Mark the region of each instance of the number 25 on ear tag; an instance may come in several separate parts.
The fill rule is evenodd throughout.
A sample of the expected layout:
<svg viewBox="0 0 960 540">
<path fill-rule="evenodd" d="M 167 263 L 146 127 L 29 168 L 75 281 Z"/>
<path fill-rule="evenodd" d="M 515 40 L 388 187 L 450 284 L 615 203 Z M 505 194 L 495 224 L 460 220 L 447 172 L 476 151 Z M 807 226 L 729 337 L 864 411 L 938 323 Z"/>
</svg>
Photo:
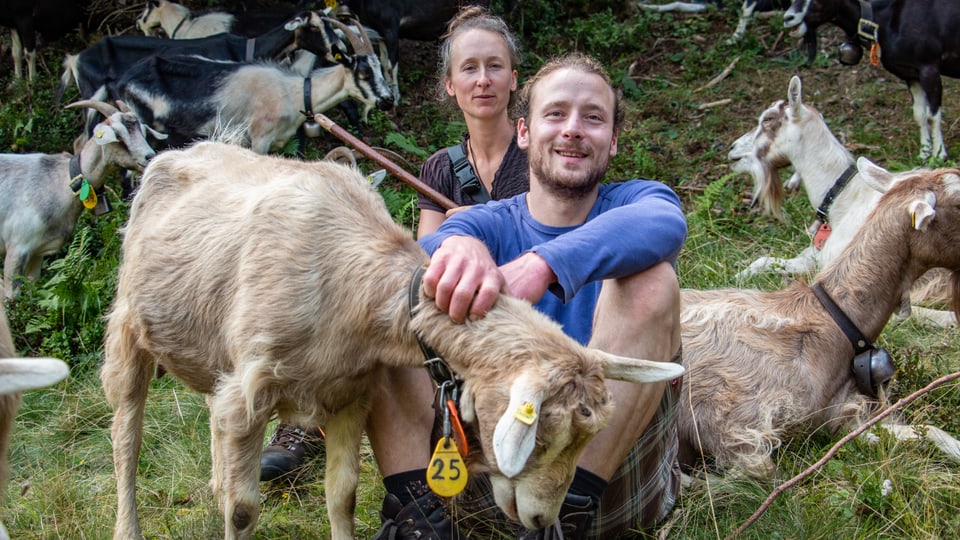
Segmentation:
<svg viewBox="0 0 960 540">
<path fill-rule="evenodd" d="M 432 491 L 443 497 L 453 497 L 465 489 L 468 477 L 465 463 L 452 438 L 446 437 L 439 440 L 433 453 L 427 473 L 427 482 Z"/>
</svg>

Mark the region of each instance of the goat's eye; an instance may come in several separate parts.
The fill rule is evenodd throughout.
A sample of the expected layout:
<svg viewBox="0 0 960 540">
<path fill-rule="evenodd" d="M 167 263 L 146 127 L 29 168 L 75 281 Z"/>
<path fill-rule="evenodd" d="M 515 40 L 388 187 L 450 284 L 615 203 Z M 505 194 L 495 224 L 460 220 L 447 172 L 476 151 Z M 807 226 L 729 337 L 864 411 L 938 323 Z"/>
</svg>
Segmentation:
<svg viewBox="0 0 960 540">
<path fill-rule="evenodd" d="M 579 409 L 579 413 L 583 416 L 585 417 L 589 417 L 593 414 L 592 413 L 590 409 L 583 405 L 581 405 Z"/>
</svg>

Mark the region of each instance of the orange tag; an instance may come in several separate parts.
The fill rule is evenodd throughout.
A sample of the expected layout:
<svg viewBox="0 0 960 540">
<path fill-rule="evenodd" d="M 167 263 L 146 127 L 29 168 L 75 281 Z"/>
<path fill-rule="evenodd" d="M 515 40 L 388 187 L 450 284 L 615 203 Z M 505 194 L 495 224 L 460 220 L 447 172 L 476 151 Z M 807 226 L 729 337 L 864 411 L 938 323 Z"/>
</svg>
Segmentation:
<svg viewBox="0 0 960 540">
<path fill-rule="evenodd" d="M 813 245 L 818 251 L 823 249 L 823 246 L 830 235 L 832 230 L 829 224 L 823 223 L 819 228 L 814 236 L 813 241 Z"/>
<path fill-rule="evenodd" d="M 873 66 L 879 66 L 880 62 L 880 47 L 877 41 L 872 42 L 869 54 L 870 61 Z"/>
<path fill-rule="evenodd" d="M 455 444 L 451 439 L 444 437 L 438 441 L 430 461 L 427 473 L 427 482 L 432 491 L 443 497 L 453 497 L 465 489 L 468 477 L 466 465 Z"/>
<path fill-rule="evenodd" d="M 465 457 L 469 455 L 469 448 L 464 429 L 463 428 L 458 413 L 457 408 L 453 400 L 447 400 L 447 404 L 450 414 L 451 427 L 453 432 L 453 437 L 456 444 L 457 448 L 461 455 Z"/>
</svg>

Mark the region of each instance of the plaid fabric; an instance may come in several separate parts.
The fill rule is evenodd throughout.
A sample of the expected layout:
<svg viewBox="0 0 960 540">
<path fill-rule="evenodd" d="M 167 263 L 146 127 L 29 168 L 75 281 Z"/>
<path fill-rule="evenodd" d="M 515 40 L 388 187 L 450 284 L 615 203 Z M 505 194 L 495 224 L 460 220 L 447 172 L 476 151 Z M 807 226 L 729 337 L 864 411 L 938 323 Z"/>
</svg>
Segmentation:
<svg viewBox="0 0 960 540">
<path fill-rule="evenodd" d="M 588 534 L 590 539 L 608 539 L 628 537 L 634 532 L 652 527 L 666 518 L 672 510 L 680 493 L 680 468 L 677 460 L 678 438 L 674 419 L 682 382 L 676 381 L 668 385 L 656 414 L 608 485 L 602 497 L 599 510 Z M 488 477 L 484 474 L 473 473 L 466 490 L 450 503 L 450 511 L 459 524 L 461 534 L 467 534 L 472 539 L 516 538 L 522 528 L 520 524 L 511 520 L 496 506 Z"/>
</svg>

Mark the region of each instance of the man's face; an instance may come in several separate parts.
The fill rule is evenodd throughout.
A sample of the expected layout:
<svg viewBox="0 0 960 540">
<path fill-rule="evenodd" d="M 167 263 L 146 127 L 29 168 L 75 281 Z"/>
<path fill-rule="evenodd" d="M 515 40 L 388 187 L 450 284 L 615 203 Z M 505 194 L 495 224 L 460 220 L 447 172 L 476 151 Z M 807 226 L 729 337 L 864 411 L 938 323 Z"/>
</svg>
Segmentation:
<svg viewBox="0 0 960 540">
<path fill-rule="evenodd" d="M 518 145 L 527 151 L 532 181 L 537 181 L 545 190 L 567 198 L 575 198 L 594 190 L 605 173 L 610 159 L 617 152 L 617 135 L 614 130 L 615 105 L 613 91 L 600 76 L 568 68 L 563 68 L 547 75 L 537 83 L 530 98 L 528 117 L 518 122 Z"/>
</svg>

